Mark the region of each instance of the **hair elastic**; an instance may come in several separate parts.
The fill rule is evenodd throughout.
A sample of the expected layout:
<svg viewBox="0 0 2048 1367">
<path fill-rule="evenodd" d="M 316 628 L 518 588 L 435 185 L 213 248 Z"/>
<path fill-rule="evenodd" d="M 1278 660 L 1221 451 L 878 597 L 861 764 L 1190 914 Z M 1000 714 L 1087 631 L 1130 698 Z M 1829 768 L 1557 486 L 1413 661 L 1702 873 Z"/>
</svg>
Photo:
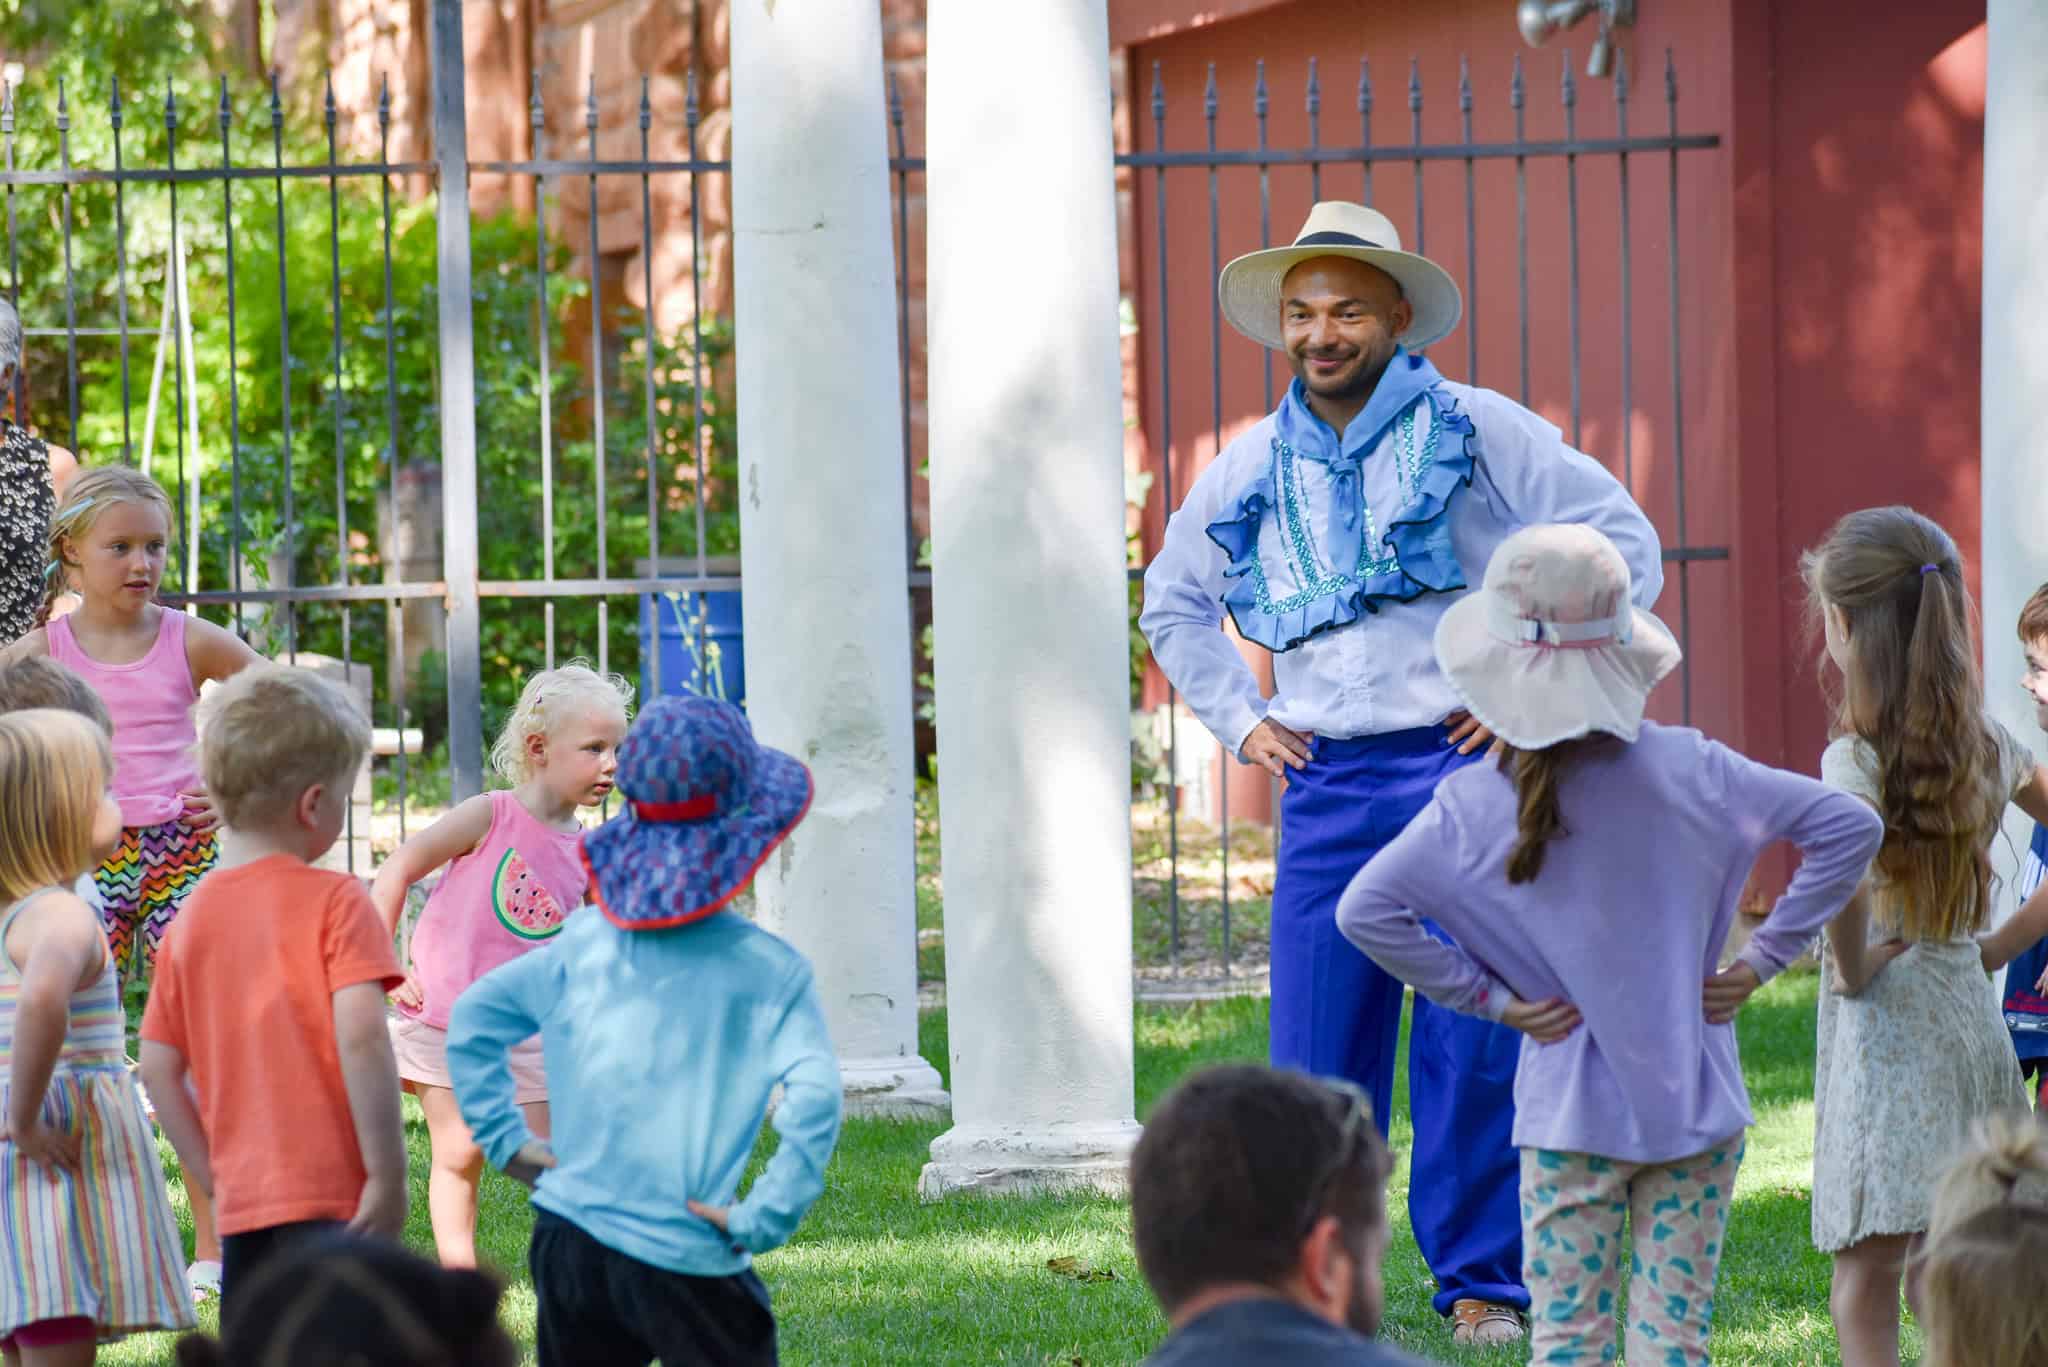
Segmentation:
<svg viewBox="0 0 2048 1367">
<path fill-rule="evenodd" d="M 1934 563 L 1926 563 L 1921 566 L 1918 573 L 1923 577 L 1930 573 L 1938 571 L 1939 566 Z"/>
</svg>

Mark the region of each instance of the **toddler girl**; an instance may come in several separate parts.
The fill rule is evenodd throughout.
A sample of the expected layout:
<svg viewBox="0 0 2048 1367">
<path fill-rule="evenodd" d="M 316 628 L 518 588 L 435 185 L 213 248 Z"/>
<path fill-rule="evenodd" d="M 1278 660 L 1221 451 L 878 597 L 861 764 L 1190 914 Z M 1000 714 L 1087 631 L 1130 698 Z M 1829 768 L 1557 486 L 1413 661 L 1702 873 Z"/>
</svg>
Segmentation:
<svg viewBox="0 0 2048 1367">
<path fill-rule="evenodd" d="M 48 655 L 81 676 L 102 697 L 113 720 L 113 791 L 123 825 L 115 849 L 94 871 L 104 925 L 126 995 L 141 997 L 162 935 L 199 879 L 217 861 L 216 814 L 199 778 L 192 708 L 204 683 L 228 677 L 261 658 L 235 635 L 204 620 L 164 607 L 155 600 L 167 558 L 173 508 L 160 485 L 134 469 L 114 465 L 89 468 L 72 479 L 50 523 L 43 623 L 0 655 L 0 661 Z M 207 1197 L 195 1188 L 188 1191 L 195 1223 L 195 1259 L 188 1272 L 194 1294 L 203 1298 L 219 1291 L 219 1246 Z M 69 585 L 81 598 L 73 612 L 52 620 L 50 610 Z"/>
<path fill-rule="evenodd" d="M 1952 1165 L 1935 1194 L 1924 1256 L 1916 1270 L 1922 1284 L 1926 1367 L 2027 1367 L 2048 1360 L 2048 1128 L 2024 1109 L 1993 1112 L 1980 1120 L 1968 1148 Z"/>
<path fill-rule="evenodd" d="M 1657 619 L 1631 607 L 1627 565 L 1606 537 L 1586 526 L 1534 526 L 1497 548 L 1480 589 L 1446 611 L 1436 631 L 1437 659 L 1471 713 L 1508 747 L 1497 765 L 1475 765 L 1447 777 L 1419 816 L 1355 876 L 1338 904 L 1338 926 L 1363 952 L 1435 1002 L 1525 1031 L 1515 1078 L 1513 1140 L 1521 1154 L 1523 1274 L 1532 1299 L 1530 1362 L 1612 1362 L 1620 1275 L 1633 1252 L 1625 1359 L 1630 1363 L 1705 1362 L 1717 1268 L 1750 1113 L 1731 1020 L 1751 991 L 1794 959 L 1853 891 L 1882 835 L 1874 813 L 1811 779 L 1759 765 L 1693 731 L 1643 721 L 1647 693 L 1679 662 L 1680 649 Z M 1804 854 L 1795 880 L 1725 973 L 1714 973 L 1748 875 L 1761 850 L 1788 839 Z M 1425 916 L 1456 941 L 1432 937 Z"/>
<path fill-rule="evenodd" d="M 106 787 L 114 763 L 103 732 L 75 713 L 36 708 L 0 717 L 0 1028 L 0 1067 L 5 1069 L 4 1119 L 0 1119 L 0 1225 L 9 1232 L 0 1256 L 0 1349 L 7 1361 L 37 1367 L 92 1363 L 98 1338 L 193 1324 L 190 1297 L 179 1275 L 180 1242 L 151 1134 L 123 1053 L 124 1018 L 115 971 L 99 921 L 68 885 L 119 837 L 120 814 Z"/>
<path fill-rule="evenodd" d="M 1852 512 L 1801 563 L 1813 614 L 1822 620 L 1828 667 L 1839 672 L 1842 688 L 1835 738 L 1822 757 L 1823 781 L 1863 800 L 1883 818 L 1885 839 L 1867 879 L 1827 937 L 1819 1002 L 1812 1230 L 1817 1248 L 1835 1255 L 1831 1305 L 1845 1367 L 1897 1364 L 1901 1281 L 1912 1304 L 1919 1290 L 1908 1260 L 1928 1222 L 1935 1180 L 1978 1116 L 2026 1098 L 1976 934 L 1986 926 L 1990 900 L 1989 848 L 2009 800 L 2039 820 L 2048 819 L 2048 777 L 2021 742 L 1985 714 L 1963 565 L 1954 543 L 1938 525 L 1905 507 Z M 1860 967 L 1856 959 L 1871 940 L 1882 946 Z"/>
<path fill-rule="evenodd" d="M 612 790 L 617 749 L 627 729 L 630 684 L 576 662 L 529 678 L 492 752 L 494 768 L 515 787 L 469 798 L 403 844 L 378 870 L 372 899 L 395 934 L 409 887 L 438 868 L 448 867 L 428 901 L 410 943 L 410 977 L 393 995 L 392 1042 L 402 1081 L 419 1099 L 429 1127 L 432 1152 L 428 1202 L 439 1256 L 446 1267 L 473 1267 L 477 1190 L 483 1159 L 461 1118 L 446 1069 L 446 1026 L 454 1000 L 482 974 L 548 942 L 585 898 L 588 876 L 580 855 L 577 808 L 602 804 Z M 545 1080 L 537 1037 L 512 1052 L 518 1099 L 536 1133 L 546 1134 Z"/>
</svg>

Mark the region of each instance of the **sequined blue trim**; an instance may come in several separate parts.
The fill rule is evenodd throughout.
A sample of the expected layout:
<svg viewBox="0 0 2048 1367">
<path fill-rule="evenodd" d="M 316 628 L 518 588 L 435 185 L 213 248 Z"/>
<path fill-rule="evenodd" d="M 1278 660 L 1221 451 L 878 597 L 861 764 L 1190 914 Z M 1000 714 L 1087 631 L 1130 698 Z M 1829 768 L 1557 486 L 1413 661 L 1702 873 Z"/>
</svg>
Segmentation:
<svg viewBox="0 0 2048 1367">
<path fill-rule="evenodd" d="M 1308 503 L 1301 490 L 1299 466 L 1304 457 L 1276 435 L 1270 460 L 1238 496 L 1233 513 L 1208 525 L 1207 534 L 1230 557 L 1223 603 L 1241 636 L 1281 653 L 1324 631 L 1353 622 L 1385 602 L 1406 602 L 1427 593 L 1463 589 L 1468 583 L 1451 545 L 1447 514 L 1456 492 L 1472 482 L 1476 429 L 1441 385 L 1434 385 L 1392 424 L 1389 454 L 1395 458 L 1403 505 L 1381 533 L 1377 517 L 1362 493 L 1356 465 L 1329 461 L 1333 484 L 1357 499 L 1362 532 L 1355 563 L 1335 567 L 1315 542 Z M 1278 514 L 1282 563 L 1268 569 L 1259 556 L 1260 533 L 1268 516 Z M 1282 573 L 1299 588 L 1280 599 L 1273 597 L 1271 576 Z M 1418 419 L 1424 401 L 1431 405 L 1427 427 Z M 1448 433 L 1460 438 L 1446 451 L 1442 437 Z"/>
</svg>

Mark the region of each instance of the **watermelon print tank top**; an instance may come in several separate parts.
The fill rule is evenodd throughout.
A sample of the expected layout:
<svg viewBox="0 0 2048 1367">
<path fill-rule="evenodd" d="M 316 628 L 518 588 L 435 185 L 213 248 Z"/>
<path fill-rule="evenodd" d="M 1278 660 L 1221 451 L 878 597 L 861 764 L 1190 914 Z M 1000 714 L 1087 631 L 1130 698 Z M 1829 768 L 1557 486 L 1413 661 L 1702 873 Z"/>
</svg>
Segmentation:
<svg viewBox="0 0 2048 1367">
<path fill-rule="evenodd" d="M 423 1005 L 414 1015 L 426 1024 L 445 1030 L 454 1001 L 470 984 L 494 968 L 549 942 L 586 897 L 587 875 L 579 855 L 579 835 L 552 830 L 534 818 L 509 790 L 490 793 L 493 820 L 481 845 L 450 862 L 424 908 L 410 943 L 411 969 L 422 991 Z"/>
</svg>

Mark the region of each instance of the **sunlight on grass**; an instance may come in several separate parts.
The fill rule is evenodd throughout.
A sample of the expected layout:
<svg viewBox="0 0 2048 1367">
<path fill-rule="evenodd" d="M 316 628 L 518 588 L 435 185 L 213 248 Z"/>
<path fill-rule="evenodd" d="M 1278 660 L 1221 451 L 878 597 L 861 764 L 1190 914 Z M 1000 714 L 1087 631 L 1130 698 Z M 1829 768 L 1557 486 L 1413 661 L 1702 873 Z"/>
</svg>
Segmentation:
<svg viewBox="0 0 2048 1367">
<path fill-rule="evenodd" d="M 855 1120 L 847 1125 L 822 1198 L 789 1247 L 760 1259 L 760 1271 L 773 1290 L 785 1363 L 1020 1363 L 1094 1366 L 1137 1362 L 1166 1331 L 1137 1271 L 1124 1204 L 1100 1198 L 962 1199 L 929 1206 L 915 1199 L 915 1179 L 942 1124 Z M 1828 1259 L 1812 1250 L 1808 1231 L 1815 981 L 1811 974 L 1788 975 L 1759 992 L 1741 1023 L 1742 1048 L 1758 1117 L 1740 1179 L 1717 1302 L 1716 1358 L 1746 1364 L 1830 1364 L 1839 1362 L 1827 1313 Z M 1141 1119 L 1178 1076 L 1207 1063 L 1265 1056 L 1268 1005 L 1258 998 L 1239 998 L 1186 1006 L 1140 1006 L 1135 1017 L 1137 1109 Z M 1479 1364 L 1519 1363 L 1521 1351 L 1456 1351 L 1429 1303 L 1434 1289 L 1406 1222 L 1407 1167 L 1406 1075 L 1399 1075 L 1393 1136 L 1399 1162 L 1389 1186 L 1394 1238 L 1387 1258 L 1385 1337 L 1431 1359 Z M 523 1190 L 493 1173 L 484 1186 L 480 1251 L 508 1278 L 505 1324 L 530 1352 L 535 1301 L 523 1267 L 530 1221 Z M 422 1251 L 432 1248 L 425 1207 L 426 1134 L 416 1106 L 407 1099 L 414 1190 L 407 1242 Z M 100 1361 L 118 1364 L 171 1363 L 170 1337 L 153 1335 L 107 1349 Z M 944 1011 L 929 1011 L 920 1018 L 920 1050 L 944 1070 L 948 1055 Z M 1080 1281 L 1047 1268 L 1054 1258 L 1074 1258 L 1108 1278 Z M 1918 1352 L 1918 1332 L 1908 1326 L 1907 1359 Z M 181 1188 L 173 1188 L 181 1220 L 187 1219 Z"/>
</svg>

